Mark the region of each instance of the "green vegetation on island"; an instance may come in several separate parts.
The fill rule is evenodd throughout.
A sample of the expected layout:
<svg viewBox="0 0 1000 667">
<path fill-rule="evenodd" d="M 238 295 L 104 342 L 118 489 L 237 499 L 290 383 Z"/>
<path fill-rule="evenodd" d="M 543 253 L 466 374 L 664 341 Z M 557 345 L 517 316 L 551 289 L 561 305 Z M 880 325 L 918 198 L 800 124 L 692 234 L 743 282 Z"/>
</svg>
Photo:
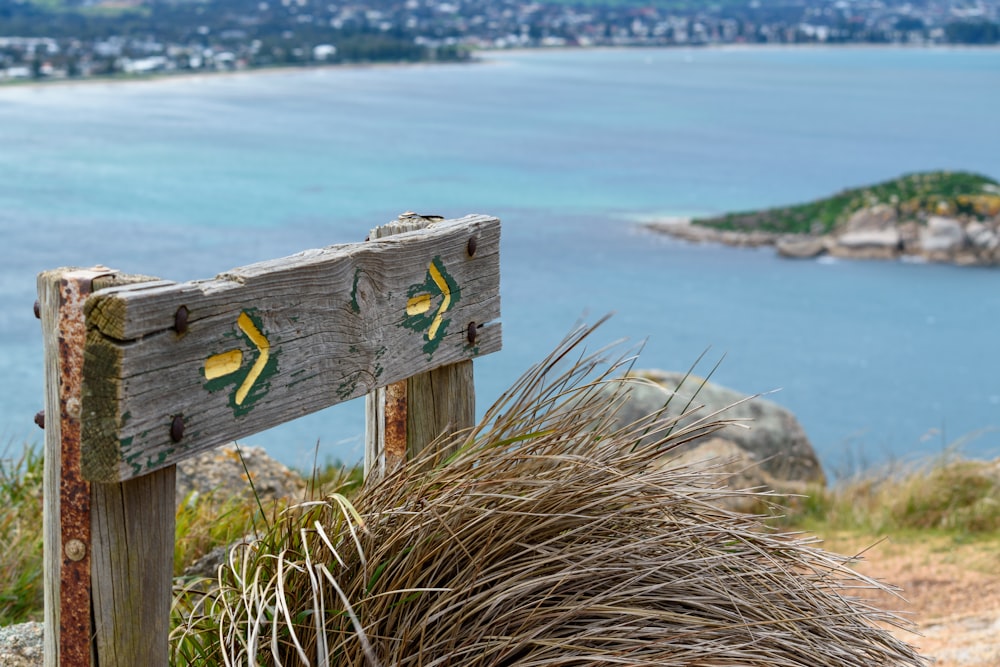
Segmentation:
<svg viewBox="0 0 1000 667">
<path fill-rule="evenodd" d="M 803 204 L 752 211 L 731 213 L 716 217 L 694 219 L 693 224 L 717 229 L 749 233 L 759 231 L 786 234 L 827 234 L 848 221 L 851 215 L 863 209 L 882 204 L 894 207 L 899 219 L 924 219 L 930 215 L 962 216 L 980 220 L 1000 215 L 1000 183 L 983 175 L 966 172 L 935 171 L 909 174 L 887 181 L 872 185 L 848 189 L 830 197 Z"/>
</svg>

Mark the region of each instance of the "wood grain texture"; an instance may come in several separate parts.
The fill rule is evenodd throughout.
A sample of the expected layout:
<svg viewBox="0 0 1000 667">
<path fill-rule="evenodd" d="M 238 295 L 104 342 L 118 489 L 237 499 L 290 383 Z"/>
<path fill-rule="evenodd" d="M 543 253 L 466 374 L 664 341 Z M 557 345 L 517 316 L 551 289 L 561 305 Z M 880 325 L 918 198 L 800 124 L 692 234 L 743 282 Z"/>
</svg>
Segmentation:
<svg viewBox="0 0 1000 667">
<path fill-rule="evenodd" d="M 133 667 L 141 665 L 168 665 L 169 635 L 175 529 L 175 502 L 176 466 L 168 466 L 150 474 L 120 483 L 92 483 L 93 526 L 94 544 L 92 557 L 93 601 L 96 647 L 99 667 Z"/>
<path fill-rule="evenodd" d="M 45 432 L 43 498 L 43 549 L 44 623 L 46 630 L 43 639 L 44 645 L 45 667 L 59 667 L 60 617 L 60 578 L 62 553 L 59 503 L 61 474 L 61 437 L 59 365 L 59 317 L 60 295 L 59 285 L 64 271 L 60 269 L 41 274 L 38 278 L 38 290 L 43 337 L 45 383 L 45 411 L 48 416 Z"/>
<path fill-rule="evenodd" d="M 432 369 L 501 349 L 499 278 L 500 220 L 486 216 L 469 216 L 387 238 L 305 252 L 236 269 L 211 280 L 177 284 L 160 282 L 97 291 L 87 302 L 88 337 L 84 367 L 83 422 L 83 474 L 92 481 L 122 481 L 173 464 L 186 457 Z M 476 342 L 467 342 L 467 326 L 474 321 L 479 328 Z M 185 330 L 175 329 L 178 309 L 185 308 Z M 469 238 L 475 238 L 475 253 L 469 254 Z M 235 371 L 230 364 L 238 355 L 241 360 Z"/>
<path fill-rule="evenodd" d="M 463 361 L 408 378 L 407 393 L 409 397 L 407 409 L 407 456 L 412 459 L 443 434 L 456 432 L 475 426 L 475 396 L 473 362 Z M 452 449 L 446 450 L 441 449 L 440 454 L 445 457 L 453 453 Z"/>
<path fill-rule="evenodd" d="M 415 374 L 404 380 L 371 393 L 366 397 L 365 476 L 380 476 L 418 455 L 440 436 L 473 426 L 475 418 L 475 395 L 472 360 L 464 360 Z M 385 238 L 438 224 L 420 217 L 402 219 L 372 230 L 370 238 Z M 474 256 L 479 254 L 478 238 L 466 245 L 467 253 Z M 471 319 L 464 331 L 468 342 L 470 329 L 477 332 L 474 340 L 478 342 L 478 324 Z"/>
<path fill-rule="evenodd" d="M 91 501 L 89 484 L 82 478 L 80 470 L 81 442 L 81 402 L 85 337 L 84 300 L 91 291 L 93 280 L 109 270 L 103 267 L 89 269 L 59 269 L 43 273 L 37 277 L 44 349 L 47 423 L 44 458 L 45 462 L 43 500 L 43 579 L 46 629 L 44 636 L 45 663 L 85 667 L 91 664 Z"/>
<path fill-rule="evenodd" d="M 99 665 L 93 639 L 92 590 L 102 583 L 93 579 L 93 490 L 81 476 L 81 400 L 83 377 L 85 331 L 84 298 L 94 289 L 151 279 L 147 277 L 118 275 L 103 266 L 89 269 L 62 268 L 42 273 L 38 279 L 45 358 L 47 423 L 46 428 L 43 531 L 44 539 L 45 665 Z M 173 544 L 172 512 L 167 539 Z M 167 597 L 170 592 L 168 571 Z"/>
<path fill-rule="evenodd" d="M 173 548 L 175 537 L 175 467 L 170 466 L 149 476 L 120 483 L 91 485 L 93 550 L 91 566 L 92 602 L 95 624 L 94 650 L 100 667 L 145 664 L 153 665 L 167 664 L 169 649 L 169 612 L 172 596 Z M 172 284 L 153 277 L 115 273 L 97 278 L 93 282 L 94 291 L 141 284 L 146 288 Z"/>
</svg>

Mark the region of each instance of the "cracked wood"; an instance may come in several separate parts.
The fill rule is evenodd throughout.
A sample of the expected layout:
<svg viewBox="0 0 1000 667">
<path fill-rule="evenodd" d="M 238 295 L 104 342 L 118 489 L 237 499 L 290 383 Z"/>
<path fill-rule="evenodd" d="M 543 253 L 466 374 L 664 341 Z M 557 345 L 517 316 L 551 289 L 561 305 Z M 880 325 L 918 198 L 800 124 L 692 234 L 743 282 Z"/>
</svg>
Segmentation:
<svg viewBox="0 0 1000 667">
<path fill-rule="evenodd" d="M 86 306 L 88 331 L 84 366 L 82 470 L 87 479 L 105 482 L 126 480 L 174 464 L 188 456 L 442 366 L 497 351 L 501 345 L 499 278 L 500 221 L 490 216 L 469 216 L 383 239 L 319 249 L 235 269 L 210 280 L 181 283 L 157 282 L 103 289 L 89 297 Z M 178 327 L 177 312 L 186 308 L 186 325 Z M 468 342 L 468 324 L 477 326 L 474 343 Z"/>
</svg>

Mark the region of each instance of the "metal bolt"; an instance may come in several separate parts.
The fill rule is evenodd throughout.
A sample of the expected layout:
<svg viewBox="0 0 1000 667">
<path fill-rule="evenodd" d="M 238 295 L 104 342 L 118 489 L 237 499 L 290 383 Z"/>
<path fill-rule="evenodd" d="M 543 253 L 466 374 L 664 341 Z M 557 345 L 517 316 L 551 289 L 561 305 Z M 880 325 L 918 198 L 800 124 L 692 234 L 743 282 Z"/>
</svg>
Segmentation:
<svg viewBox="0 0 1000 667">
<path fill-rule="evenodd" d="M 474 344 L 476 340 L 477 336 L 477 326 L 475 322 L 470 322 L 467 329 L 467 339 L 470 344 Z"/>
<path fill-rule="evenodd" d="M 173 442 L 177 443 L 181 441 L 184 435 L 184 429 L 185 427 L 183 417 L 182 415 L 177 415 L 173 418 L 170 430 L 170 436 Z"/>
<path fill-rule="evenodd" d="M 189 312 L 186 306 L 180 306 L 175 313 L 174 324 L 174 330 L 179 334 L 185 334 L 188 328 L 188 320 Z"/>
<path fill-rule="evenodd" d="M 87 549 L 85 544 L 80 539 L 70 539 L 65 543 L 64 552 L 68 558 L 73 561 L 81 561 L 86 555 Z"/>
<path fill-rule="evenodd" d="M 45 414 L 44 410 L 40 410 L 34 417 L 34 423 L 40 428 L 44 430 L 45 426 Z"/>
<path fill-rule="evenodd" d="M 474 256 L 476 252 L 477 248 L 477 241 L 476 237 L 472 237 L 468 240 L 467 247 L 467 252 L 470 257 Z"/>
<path fill-rule="evenodd" d="M 33 308 L 34 315 L 37 319 L 41 319 L 40 303 L 37 299 L 34 303 Z"/>
</svg>

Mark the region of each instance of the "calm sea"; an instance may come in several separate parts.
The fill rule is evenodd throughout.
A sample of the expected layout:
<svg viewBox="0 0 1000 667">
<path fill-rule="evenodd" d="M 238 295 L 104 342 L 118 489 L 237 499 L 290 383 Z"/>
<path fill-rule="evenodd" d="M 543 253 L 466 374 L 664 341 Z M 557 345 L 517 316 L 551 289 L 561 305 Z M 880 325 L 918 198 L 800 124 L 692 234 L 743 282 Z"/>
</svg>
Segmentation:
<svg viewBox="0 0 1000 667">
<path fill-rule="evenodd" d="M 639 366 L 683 370 L 708 347 L 704 373 L 725 354 L 715 380 L 748 393 L 781 389 L 771 398 L 796 412 L 830 470 L 936 453 L 959 439 L 970 455 L 1000 456 L 1000 381 L 1000 271 L 898 263 L 783 261 L 770 251 L 689 245 L 640 232 L 637 220 L 798 202 L 919 169 L 966 169 L 1000 178 L 1000 50 L 890 49 L 676 49 L 536 52 L 490 55 L 482 65 L 336 69 L 143 82 L 0 89 L 0 377 L 0 445 L 42 439 L 31 419 L 42 403 L 41 333 L 32 313 L 35 273 L 58 266 L 97 264 L 179 280 L 209 277 L 234 266 L 338 242 L 362 240 L 370 228 L 408 210 L 454 216 L 475 212 L 499 215 L 504 223 L 502 283 L 505 350 L 476 363 L 479 404 L 484 406 L 579 321 L 616 311 L 598 342 L 625 336 L 646 343 Z M 362 404 L 353 401 L 249 439 L 288 463 L 306 467 L 319 440 L 323 458 L 356 461 L 361 457 Z"/>
</svg>

